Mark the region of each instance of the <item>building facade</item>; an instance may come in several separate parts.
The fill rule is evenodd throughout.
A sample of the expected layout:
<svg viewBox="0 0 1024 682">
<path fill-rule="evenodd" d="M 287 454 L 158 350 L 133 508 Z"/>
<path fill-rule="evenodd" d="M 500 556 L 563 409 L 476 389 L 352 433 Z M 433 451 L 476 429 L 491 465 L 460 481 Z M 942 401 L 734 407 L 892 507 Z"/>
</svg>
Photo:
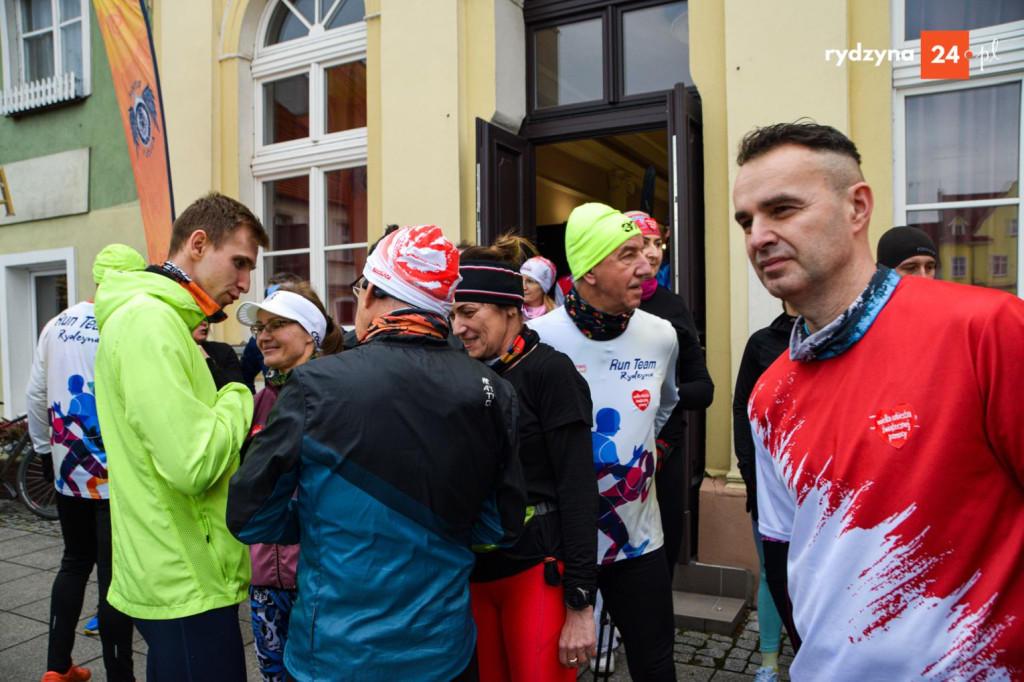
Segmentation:
<svg viewBox="0 0 1024 682">
<path fill-rule="evenodd" d="M 705 560 L 744 563 L 719 535 L 743 514 L 731 441 L 731 389 L 747 336 L 776 317 L 781 305 L 764 292 L 747 262 L 742 233 L 730 216 L 735 151 L 742 136 L 755 126 L 807 117 L 845 131 L 859 146 L 876 199 L 872 240 L 893 225 L 915 224 L 930 232 L 940 247 L 941 277 L 1018 292 L 1020 178 L 1024 171 L 1021 92 L 1024 81 L 1024 8 L 1018 3 L 995 0 L 788 0 L 774 3 L 734 0 L 147 0 L 163 92 L 175 203 L 180 209 L 211 188 L 239 198 L 264 220 L 272 239 L 258 266 L 249 298 L 258 298 L 269 275 L 288 270 L 311 279 L 338 320 L 351 323 L 354 311 L 349 285 L 365 263 L 366 247 L 390 224 L 439 224 L 452 239 L 483 243 L 510 229 L 529 236 L 560 265 L 563 224 L 574 205 L 598 199 L 624 210 L 645 207 L 671 230 L 672 285 L 692 307 L 718 391 L 711 409 L 690 418 L 692 446 L 703 454 L 694 476 L 709 475 L 699 548 L 693 536 L 687 554 Z M 144 241 L 126 144 L 95 15 L 88 0 L 0 0 L 3 113 L 0 122 L 0 351 L 6 415 L 18 414 L 35 333 L 62 302 L 91 295 L 91 259 L 108 242 L 121 241 L 143 250 Z M 967 61 L 969 78 L 923 79 L 921 36 L 923 30 L 969 31 L 970 50 L 924 54 L 925 63 Z M 214 335 L 234 343 L 243 342 L 243 329 L 229 320 Z"/>
</svg>

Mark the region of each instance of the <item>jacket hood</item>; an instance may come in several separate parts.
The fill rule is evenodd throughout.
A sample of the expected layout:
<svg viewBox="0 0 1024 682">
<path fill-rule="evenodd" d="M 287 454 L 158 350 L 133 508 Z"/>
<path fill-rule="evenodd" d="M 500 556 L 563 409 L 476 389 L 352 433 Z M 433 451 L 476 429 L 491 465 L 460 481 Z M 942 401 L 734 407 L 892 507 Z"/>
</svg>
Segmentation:
<svg viewBox="0 0 1024 682">
<path fill-rule="evenodd" d="M 138 295 L 146 295 L 160 300 L 178 312 L 189 329 L 194 329 L 205 316 L 199 306 L 188 291 L 172 279 L 163 275 L 147 271 L 119 272 L 107 273 L 95 296 L 95 313 L 97 324 L 101 332 L 105 323 L 114 312 Z"/>
</svg>

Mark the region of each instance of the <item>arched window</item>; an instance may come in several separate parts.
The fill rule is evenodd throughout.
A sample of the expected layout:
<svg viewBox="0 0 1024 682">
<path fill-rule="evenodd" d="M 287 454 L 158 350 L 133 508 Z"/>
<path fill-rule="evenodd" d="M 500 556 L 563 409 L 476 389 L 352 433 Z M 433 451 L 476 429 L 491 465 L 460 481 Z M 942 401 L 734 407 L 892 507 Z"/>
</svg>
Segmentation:
<svg viewBox="0 0 1024 682">
<path fill-rule="evenodd" d="M 355 306 L 349 285 L 365 264 L 367 233 L 366 31 L 363 0 L 274 0 L 264 9 L 251 68 L 254 91 L 254 132 L 252 165 L 256 206 L 272 240 L 257 270 L 260 287 L 276 272 L 288 271 L 312 281 L 337 323 L 353 324 Z"/>
</svg>

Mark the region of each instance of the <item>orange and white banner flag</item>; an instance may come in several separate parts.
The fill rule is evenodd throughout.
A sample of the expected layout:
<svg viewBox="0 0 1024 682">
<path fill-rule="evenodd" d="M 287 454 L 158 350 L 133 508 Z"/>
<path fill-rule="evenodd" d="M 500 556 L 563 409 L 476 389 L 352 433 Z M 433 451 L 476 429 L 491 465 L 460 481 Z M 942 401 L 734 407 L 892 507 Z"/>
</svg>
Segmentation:
<svg viewBox="0 0 1024 682">
<path fill-rule="evenodd" d="M 145 0 L 93 0 L 105 44 L 124 127 L 143 219 L 149 262 L 161 263 L 167 258 L 174 213 L 166 130 L 159 80 Z"/>
</svg>

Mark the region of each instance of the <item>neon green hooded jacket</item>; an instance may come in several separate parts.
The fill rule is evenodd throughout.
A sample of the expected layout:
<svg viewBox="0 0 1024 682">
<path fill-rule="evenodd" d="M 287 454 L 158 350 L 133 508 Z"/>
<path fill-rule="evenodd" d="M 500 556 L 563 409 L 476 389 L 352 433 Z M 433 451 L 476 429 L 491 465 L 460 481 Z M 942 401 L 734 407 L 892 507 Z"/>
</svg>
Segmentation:
<svg viewBox="0 0 1024 682">
<path fill-rule="evenodd" d="M 152 272 L 108 272 L 95 296 L 95 313 L 101 336 L 95 366 L 97 405 L 108 462 L 113 548 L 113 575 L 107 601 L 128 616 L 155 620 L 179 618 L 238 603 L 246 599 L 250 576 L 248 550 L 227 531 L 225 516 L 229 479 L 239 466 L 239 450 L 251 422 L 254 401 L 245 385 L 230 382 L 218 392 L 207 365 L 190 333 L 205 316 L 189 292 L 172 279 Z"/>
</svg>

